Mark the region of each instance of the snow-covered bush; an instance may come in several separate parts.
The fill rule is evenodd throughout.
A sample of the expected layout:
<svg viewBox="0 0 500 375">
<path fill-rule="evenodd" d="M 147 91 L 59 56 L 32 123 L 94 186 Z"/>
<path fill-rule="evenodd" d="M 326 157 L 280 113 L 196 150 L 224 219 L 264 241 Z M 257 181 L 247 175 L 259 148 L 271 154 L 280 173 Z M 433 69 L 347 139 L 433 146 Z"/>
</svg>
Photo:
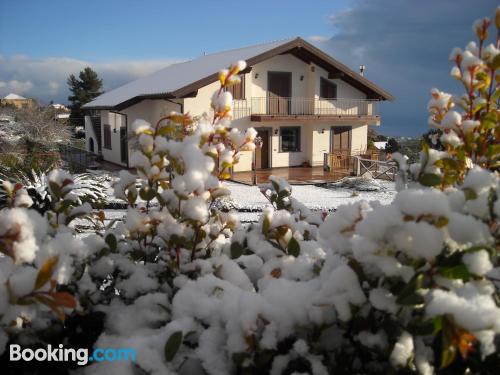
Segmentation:
<svg viewBox="0 0 500 375">
<path fill-rule="evenodd" d="M 500 180 L 498 169 L 500 55 L 496 45 L 486 45 L 489 20 L 483 19 L 473 26 L 480 41 L 452 54 L 456 68 L 451 73 L 465 84 L 467 96 L 457 98 L 434 89 L 429 107 L 431 125 L 441 129 L 442 151 L 423 146 L 420 163 L 409 165 L 403 155 L 393 155 L 400 168 L 398 180 L 399 193 L 391 205 L 362 202 L 340 206 L 331 214 L 312 212 L 293 197 L 289 183 L 273 177 L 260 189 L 272 204 L 255 224 L 240 226 L 237 216 L 216 201 L 229 195 L 223 184 L 243 150 L 253 150 L 256 133 L 252 128 L 244 132 L 231 128 L 232 98 L 226 87 L 236 82 L 246 63 L 240 62 L 219 73 L 221 88 L 212 96 L 213 119 L 193 121 L 188 115 L 173 113 L 153 125 L 139 120 L 131 126 L 137 147 L 131 158 L 138 175 L 122 171 L 114 193 L 129 204 L 124 222 L 104 228 L 100 233 L 79 240 L 72 235 L 70 223 L 75 216 L 88 215 L 103 221 L 102 213 L 92 211 L 72 190 L 73 178 L 59 169 L 49 174 L 50 209 L 42 216 L 30 207 L 33 202 L 22 185 L 4 182 L 7 206 L 0 213 L 0 309 L 0 353 L 8 341 L 38 346 L 47 341 L 42 333 L 52 321 L 65 338 L 82 329 L 84 320 L 98 320 L 84 346 L 132 348 L 137 352 L 136 362 L 95 362 L 80 370 L 89 374 L 205 374 L 258 373 L 284 374 L 301 373 L 494 373 L 499 364 L 500 312 L 500 273 L 499 254 Z M 494 22 L 500 31 L 500 8 Z"/>
</svg>

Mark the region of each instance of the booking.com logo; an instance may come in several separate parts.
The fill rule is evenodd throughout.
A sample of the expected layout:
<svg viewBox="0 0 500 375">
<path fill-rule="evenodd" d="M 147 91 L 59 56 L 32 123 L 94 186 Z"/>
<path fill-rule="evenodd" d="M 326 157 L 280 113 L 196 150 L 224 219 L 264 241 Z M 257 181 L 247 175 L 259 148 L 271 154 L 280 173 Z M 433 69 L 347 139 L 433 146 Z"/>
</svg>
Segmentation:
<svg viewBox="0 0 500 375">
<path fill-rule="evenodd" d="M 57 347 L 53 347 L 49 344 L 46 348 L 42 348 L 32 349 L 28 348 L 22 349 L 20 345 L 14 344 L 10 344 L 10 361 L 18 361 L 22 360 L 27 361 L 49 361 L 64 362 L 68 361 L 75 362 L 79 365 L 85 365 L 89 362 L 95 362 L 136 361 L 136 353 L 135 349 L 129 348 L 97 348 L 93 350 L 92 355 L 89 356 L 89 349 L 83 349 L 66 348 L 61 344 Z"/>
</svg>

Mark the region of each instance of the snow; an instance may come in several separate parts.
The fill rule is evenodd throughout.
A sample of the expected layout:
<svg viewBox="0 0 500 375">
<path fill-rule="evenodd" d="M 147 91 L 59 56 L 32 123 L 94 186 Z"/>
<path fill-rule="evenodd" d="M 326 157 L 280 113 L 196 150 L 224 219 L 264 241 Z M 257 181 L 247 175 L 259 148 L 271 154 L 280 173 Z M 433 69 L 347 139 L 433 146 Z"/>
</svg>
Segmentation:
<svg viewBox="0 0 500 375">
<path fill-rule="evenodd" d="M 11 93 L 9 94 L 2 99 L 13 100 L 26 100 L 26 98 L 17 94 Z"/>
<path fill-rule="evenodd" d="M 361 191 L 353 195 L 353 189 L 332 186 L 329 188 L 311 185 L 296 185 L 292 186 L 292 196 L 309 208 L 313 210 L 332 210 L 343 204 L 361 201 L 363 200 L 370 201 L 378 200 L 382 204 L 390 204 L 395 196 L 394 183 L 385 181 L 376 181 L 382 188 L 378 191 Z M 260 191 L 259 186 L 252 186 L 231 182 L 226 182 L 225 185 L 231 192 L 231 198 L 239 211 L 259 211 L 271 204 L 269 202 Z"/>
</svg>

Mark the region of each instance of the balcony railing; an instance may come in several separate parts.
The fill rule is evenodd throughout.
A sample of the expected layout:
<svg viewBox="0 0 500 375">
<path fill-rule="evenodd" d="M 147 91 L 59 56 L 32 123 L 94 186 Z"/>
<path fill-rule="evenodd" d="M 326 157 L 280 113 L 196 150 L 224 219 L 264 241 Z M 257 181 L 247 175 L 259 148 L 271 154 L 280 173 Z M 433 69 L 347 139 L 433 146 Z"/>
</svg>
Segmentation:
<svg viewBox="0 0 500 375">
<path fill-rule="evenodd" d="M 272 98 L 260 97 L 254 97 L 246 99 L 235 100 L 234 103 L 233 117 L 236 119 L 252 115 L 289 116 L 378 116 L 378 100 L 360 99 L 350 99 L 338 98 L 334 99 L 320 98 L 302 98 L 298 97 L 284 98 L 276 97 Z"/>
</svg>

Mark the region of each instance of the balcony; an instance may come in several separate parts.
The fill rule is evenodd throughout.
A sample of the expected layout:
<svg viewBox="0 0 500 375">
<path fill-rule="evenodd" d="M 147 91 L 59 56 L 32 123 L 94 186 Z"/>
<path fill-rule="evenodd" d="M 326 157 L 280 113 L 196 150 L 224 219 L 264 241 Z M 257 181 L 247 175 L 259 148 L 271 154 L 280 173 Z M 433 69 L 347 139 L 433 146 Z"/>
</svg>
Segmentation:
<svg viewBox="0 0 500 375">
<path fill-rule="evenodd" d="M 233 118 L 238 119 L 250 116 L 252 121 L 260 121 L 258 122 L 289 120 L 308 120 L 313 119 L 334 120 L 338 119 L 343 120 L 350 119 L 355 120 L 368 121 L 372 123 L 378 123 L 380 119 L 378 113 L 378 100 L 362 99 L 350 99 L 338 98 L 334 99 L 318 98 L 301 98 L 295 97 L 289 98 L 271 97 L 252 97 L 252 98 L 234 101 Z"/>
</svg>

